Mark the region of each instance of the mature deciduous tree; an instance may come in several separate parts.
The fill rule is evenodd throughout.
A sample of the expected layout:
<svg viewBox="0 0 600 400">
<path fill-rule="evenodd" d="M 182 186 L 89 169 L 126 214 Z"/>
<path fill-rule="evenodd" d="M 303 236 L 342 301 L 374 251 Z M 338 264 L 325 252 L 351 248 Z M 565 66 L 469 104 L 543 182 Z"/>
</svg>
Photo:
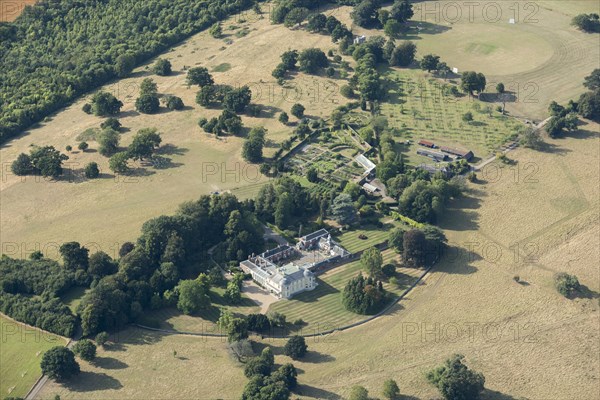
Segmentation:
<svg viewBox="0 0 600 400">
<path fill-rule="evenodd" d="M 47 351 L 42 357 L 41 364 L 42 373 L 51 379 L 60 381 L 70 378 L 71 376 L 79 374 L 80 370 L 79 365 L 76 361 L 73 352 L 68 348 L 60 346 L 56 346 Z"/>
</svg>

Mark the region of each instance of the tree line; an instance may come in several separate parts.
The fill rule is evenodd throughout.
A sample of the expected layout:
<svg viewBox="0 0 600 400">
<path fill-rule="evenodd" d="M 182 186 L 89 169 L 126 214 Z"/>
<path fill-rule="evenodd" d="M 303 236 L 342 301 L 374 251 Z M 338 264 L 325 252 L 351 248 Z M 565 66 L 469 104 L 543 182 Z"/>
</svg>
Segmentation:
<svg viewBox="0 0 600 400">
<path fill-rule="evenodd" d="M 68 104 L 81 95 L 113 79 L 127 76 L 134 67 L 193 34 L 208 28 L 216 22 L 252 6 L 255 2 L 251 0 L 210 0 L 202 2 L 149 0 L 142 2 L 111 0 L 93 0 L 84 3 L 76 0 L 67 0 L 59 2 L 39 2 L 30 7 L 26 7 L 21 15 L 12 23 L 0 23 L 0 143 L 5 141 L 29 126 Z"/>
</svg>

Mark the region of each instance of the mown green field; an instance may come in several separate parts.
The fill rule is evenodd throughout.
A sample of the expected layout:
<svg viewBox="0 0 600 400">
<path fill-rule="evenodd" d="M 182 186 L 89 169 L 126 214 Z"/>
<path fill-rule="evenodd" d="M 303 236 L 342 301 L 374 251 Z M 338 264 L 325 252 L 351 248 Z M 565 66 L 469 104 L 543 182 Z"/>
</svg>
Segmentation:
<svg viewBox="0 0 600 400">
<path fill-rule="evenodd" d="M 298 294 L 289 300 L 280 300 L 270 306 L 269 312 L 279 312 L 285 314 L 288 322 L 293 322 L 298 319 L 302 319 L 306 324 L 302 329 L 302 333 L 307 334 L 325 331 L 341 327 L 366 318 L 367 316 L 356 314 L 345 309 L 342 303 L 342 292 L 348 281 L 360 273 L 362 269 L 360 260 L 338 267 L 318 277 L 318 285 L 314 290 Z M 416 280 L 423 270 L 406 268 L 397 268 L 398 285 L 392 285 L 388 282 L 384 282 L 384 288 L 395 296 L 399 295 L 411 284 Z M 384 263 L 398 262 L 399 256 L 392 250 L 388 249 L 383 252 Z"/>
<path fill-rule="evenodd" d="M 335 239 L 347 250 L 352 253 L 355 253 L 384 242 L 388 239 L 390 232 L 395 226 L 393 223 L 385 223 L 381 229 L 375 226 L 366 226 L 359 229 L 345 232 Z M 366 239 L 359 238 L 360 235 L 365 235 Z"/>
<path fill-rule="evenodd" d="M 62 346 L 66 344 L 66 340 L 58 336 L 29 327 L 12 321 L 0 315 L 0 394 L 1 398 L 10 397 L 24 397 L 36 381 L 41 375 L 40 363 L 43 353 L 55 346 Z"/>
</svg>

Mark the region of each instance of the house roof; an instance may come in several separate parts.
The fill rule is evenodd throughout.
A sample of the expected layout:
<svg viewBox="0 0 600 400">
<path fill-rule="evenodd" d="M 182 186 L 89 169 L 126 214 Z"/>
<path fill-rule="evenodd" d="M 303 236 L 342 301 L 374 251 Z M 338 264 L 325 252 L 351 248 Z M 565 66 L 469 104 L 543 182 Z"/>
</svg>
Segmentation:
<svg viewBox="0 0 600 400">
<path fill-rule="evenodd" d="M 313 239 L 318 238 L 322 236 L 328 235 L 330 233 L 325 229 L 321 229 L 317 231 L 300 238 L 300 240 L 308 241 Z"/>
<path fill-rule="evenodd" d="M 266 251 L 261 254 L 261 257 L 266 258 L 268 258 L 285 251 L 291 248 L 290 247 L 289 245 L 281 245 L 277 247 Z"/>
<path fill-rule="evenodd" d="M 428 146 L 432 146 L 432 147 L 436 145 L 433 142 L 425 140 L 421 140 L 417 143 L 420 145 Z"/>
</svg>

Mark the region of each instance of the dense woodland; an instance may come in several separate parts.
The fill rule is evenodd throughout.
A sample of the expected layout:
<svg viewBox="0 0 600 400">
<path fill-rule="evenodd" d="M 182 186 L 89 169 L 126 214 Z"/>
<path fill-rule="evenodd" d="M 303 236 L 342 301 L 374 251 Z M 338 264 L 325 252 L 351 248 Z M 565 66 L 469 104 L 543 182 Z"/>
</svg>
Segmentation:
<svg viewBox="0 0 600 400">
<path fill-rule="evenodd" d="M 195 33 L 208 28 L 217 21 L 248 8 L 255 2 L 251 0 L 210 0 L 199 2 L 184 0 L 163 1 L 159 0 L 91 0 L 84 2 L 76 0 L 38 2 L 35 6 L 26 8 L 20 17 L 12 23 L 0 23 L 0 141 L 4 141 L 53 112 L 66 105 L 78 96 L 99 86 L 114 78 L 126 76 L 137 65 Z"/>
<path fill-rule="evenodd" d="M 76 318 L 66 306 L 56 297 L 76 284 L 75 272 L 61 267 L 57 262 L 45 259 L 37 260 L 15 260 L 4 256 L 0 261 L 0 311 L 5 314 L 17 320 L 57 334 L 69 337 L 74 334 L 76 325 Z"/>
</svg>

